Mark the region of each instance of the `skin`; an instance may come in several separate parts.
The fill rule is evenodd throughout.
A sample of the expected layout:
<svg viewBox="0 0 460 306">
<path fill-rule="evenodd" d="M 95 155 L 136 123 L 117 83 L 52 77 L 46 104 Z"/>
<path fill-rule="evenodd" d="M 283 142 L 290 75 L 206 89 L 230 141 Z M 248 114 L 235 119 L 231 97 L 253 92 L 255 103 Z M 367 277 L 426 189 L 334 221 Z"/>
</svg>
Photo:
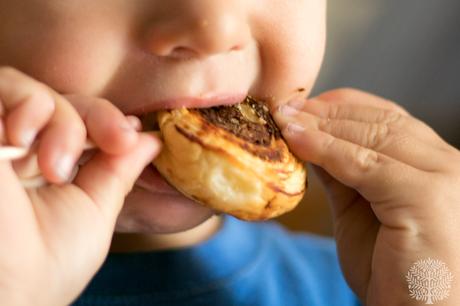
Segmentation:
<svg viewBox="0 0 460 306">
<path fill-rule="evenodd" d="M 299 88 L 305 88 L 307 94 L 311 89 L 318 72 L 324 51 L 325 1 L 302 0 L 292 4 L 277 0 L 265 1 L 263 6 L 255 1 L 213 1 L 209 0 L 183 1 L 138 0 L 134 1 L 107 0 L 99 1 L 54 1 L 30 0 L 18 2 L 2 0 L 0 4 L 0 65 L 13 66 L 61 94 L 106 98 L 125 114 L 137 113 L 142 107 L 152 111 L 181 106 L 209 106 L 196 101 L 171 101 L 177 99 L 250 94 L 265 100 L 287 99 Z M 123 210 L 117 222 L 117 230 L 127 233 L 172 233 L 191 228 L 212 216 L 212 211 L 193 204 L 181 196 L 157 193 L 153 194 L 136 187 L 127 197 Z M 44 175 L 55 181 L 52 144 L 41 157 Z M 75 161 L 79 153 L 78 144 L 74 144 L 67 152 Z M 86 105 L 92 100 L 73 97 L 70 103 Z M 220 103 L 212 100 L 210 105 Z"/>
<path fill-rule="evenodd" d="M 459 275 L 459 245 L 453 238 L 459 230 L 460 174 L 460 153 L 425 125 L 394 104 L 373 95 L 350 89 L 335 90 L 310 100 L 299 99 L 298 88 L 304 88 L 302 95 L 308 95 L 318 73 L 324 50 L 325 1 L 307 0 L 291 1 L 269 0 L 263 2 L 238 0 L 154 1 L 89 0 L 77 1 L 26 0 L 18 2 L 0 0 L 0 65 L 14 68 L 0 68 L 1 142 L 14 145 L 29 145 L 38 133 L 38 168 L 52 185 L 26 191 L 17 180 L 28 172 L 23 162 L 0 162 L 0 241 L 0 302 L 6 305 L 66 305 L 80 293 L 100 266 L 108 252 L 114 230 L 126 233 L 115 237 L 112 248 L 117 251 L 147 250 L 191 245 L 207 238 L 219 228 L 219 218 L 210 218 L 212 212 L 175 195 L 147 192 L 133 185 L 141 171 L 159 152 L 162 143 L 154 136 L 139 132 L 139 121 L 129 116 L 144 108 L 150 111 L 177 106 L 209 106 L 213 103 L 188 98 L 248 94 L 267 101 L 291 149 L 302 159 L 316 165 L 331 198 L 339 254 L 343 271 L 350 285 L 366 305 L 422 305 L 409 298 L 403 276 L 413 262 L 430 256 L 445 261 L 454 276 Z M 64 184 L 68 175 L 61 158 L 67 155 L 71 167 L 80 156 L 87 136 L 100 148 L 80 170 L 72 184 Z M 460 289 L 454 281 L 451 295 L 444 305 L 458 305 Z M 46 289 L 36 284 L 46 284 Z"/>
</svg>

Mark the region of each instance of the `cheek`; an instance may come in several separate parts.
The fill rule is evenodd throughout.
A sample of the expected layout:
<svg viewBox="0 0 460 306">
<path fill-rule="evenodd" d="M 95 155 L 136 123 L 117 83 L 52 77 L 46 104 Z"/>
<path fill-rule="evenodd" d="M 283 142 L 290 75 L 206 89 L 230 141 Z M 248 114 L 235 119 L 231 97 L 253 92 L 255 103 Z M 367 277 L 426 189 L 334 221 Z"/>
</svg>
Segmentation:
<svg viewBox="0 0 460 306">
<path fill-rule="evenodd" d="M 8 31 L 0 31 L 0 45 L 4 48 L 0 55 L 0 64 L 14 66 L 58 91 L 64 93 L 73 93 L 77 92 L 82 94 L 95 95 L 101 91 L 109 81 L 124 55 L 125 36 L 116 27 L 112 27 L 92 18 L 83 18 L 62 16 L 43 19 L 34 15 L 29 18 L 25 24 L 10 22 Z"/>
<path fill-rule="evenodd" d="M 262 77 L 259 90 L 269 94 L 269 100 L 282 100 L 287 99 L 298 93 L 299 88 L 303 88 L 302 95 L 304 96 L 310 93 L 318 74 L 323 59 L 325 47 L 326 13 L 325 1 L 296 1 L 297 5 L 289 5 L 285 3 L 277 2 L 278 6 L 270 9 L 280 14 L 276 14 L 265 12 L 263 16 L 272 16 L 268 19 L 261 17 L 261 23 L 255 28 L 260 29 L 256 33 L 261 49 L 261 56 L 263 64 Z"/>
<path fill-rule="evenodd" d="M 76 93 L 90 95 L 98 95 L 104 88 L 117 68 L 123 56 L 122 49 L 118 43 L 109 37 L 101 35 L 96 39 L 97 35 L 89 35 L 83 32 L 77 33 L 71 33 L 67 32 L 64 38 L 57 35 L 51 36 L 47 43 L 49 47 L 43 47 L 36 51 L 34 55 L 35 59 L 30 60 L 30 65 L 34 74 L 42 81 L 46 83 L 58 91 L 64 93 Z"/>
</svg>

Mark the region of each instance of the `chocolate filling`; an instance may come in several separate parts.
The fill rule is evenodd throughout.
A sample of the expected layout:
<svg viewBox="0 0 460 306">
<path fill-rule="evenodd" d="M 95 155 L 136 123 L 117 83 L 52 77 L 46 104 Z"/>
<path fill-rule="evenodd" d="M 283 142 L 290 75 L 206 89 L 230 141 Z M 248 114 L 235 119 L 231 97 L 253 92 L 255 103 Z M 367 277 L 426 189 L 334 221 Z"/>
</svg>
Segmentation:
<svg viewBox="0 0 460 306">
<path fill-rule="evenodd" d="M 239 105 L 219 106 L 208 108 L 194 109 L 197 111 L 209 122 L 226 130 L 247 141 L 258 145 L 267 146 L 270 144 L 273 137 L 277 139 L 281 138 L 281 133 L 279 129 L 276 125 L 266 105 L 249 97 L 248 97 Z"/>
</svg>

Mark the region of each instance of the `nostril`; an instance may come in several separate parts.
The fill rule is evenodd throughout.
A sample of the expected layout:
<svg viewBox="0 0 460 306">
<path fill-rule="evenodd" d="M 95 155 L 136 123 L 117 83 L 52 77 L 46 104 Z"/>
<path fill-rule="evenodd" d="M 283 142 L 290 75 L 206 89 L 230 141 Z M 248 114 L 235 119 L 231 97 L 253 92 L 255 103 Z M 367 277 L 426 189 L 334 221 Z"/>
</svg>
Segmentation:
<svg viewBox="0 0 460 306">
<path fill-rule="evenodd" d="M 233 51 L 238 51 L 243 49 L 242 45 L 236 45 L 229 50 Z"/>
<path fill-rule="evenodd" d="M 160 57 L 175 59 L 185 59 L 202 58 L 221 53 L 234 52 L 243 50 L 251 40 L 251 35 L 249 27 L 245 19 L 238 15 L 231 12 L 219 11 L 219 13 L 201 17 L 194 14 L 187 16 L 180 20 L 175 19 L 168 22 L 156 22 L 149 26 L 146 32 L 146 47 L 150 53 Z"/>
<path fill-rule="evenodd" d="M 199 54 L 197 52 L 190 48 L 179 46 L 177 47 L 176 47 L 166 56 L 168 57 L 178 59 L 188 59 L 198 57 Z"/>
</svg>

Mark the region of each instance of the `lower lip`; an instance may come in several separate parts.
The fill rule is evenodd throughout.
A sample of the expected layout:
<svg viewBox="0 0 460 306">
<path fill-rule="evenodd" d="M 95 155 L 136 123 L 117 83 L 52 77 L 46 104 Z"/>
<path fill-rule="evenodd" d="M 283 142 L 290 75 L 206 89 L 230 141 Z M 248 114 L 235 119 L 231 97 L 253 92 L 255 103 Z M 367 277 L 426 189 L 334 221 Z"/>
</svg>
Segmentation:
<svg viewBox="0 0 460 306">
<path fill-rule="evenodd" d="M 165 194 L 174 195 L 182 195 L 178 191 L 167 182 L 153 165 L 150 165 L 145 168 L 136 182 L 136 185 L 145 189 L 153 193 Z"/>
</svg>

